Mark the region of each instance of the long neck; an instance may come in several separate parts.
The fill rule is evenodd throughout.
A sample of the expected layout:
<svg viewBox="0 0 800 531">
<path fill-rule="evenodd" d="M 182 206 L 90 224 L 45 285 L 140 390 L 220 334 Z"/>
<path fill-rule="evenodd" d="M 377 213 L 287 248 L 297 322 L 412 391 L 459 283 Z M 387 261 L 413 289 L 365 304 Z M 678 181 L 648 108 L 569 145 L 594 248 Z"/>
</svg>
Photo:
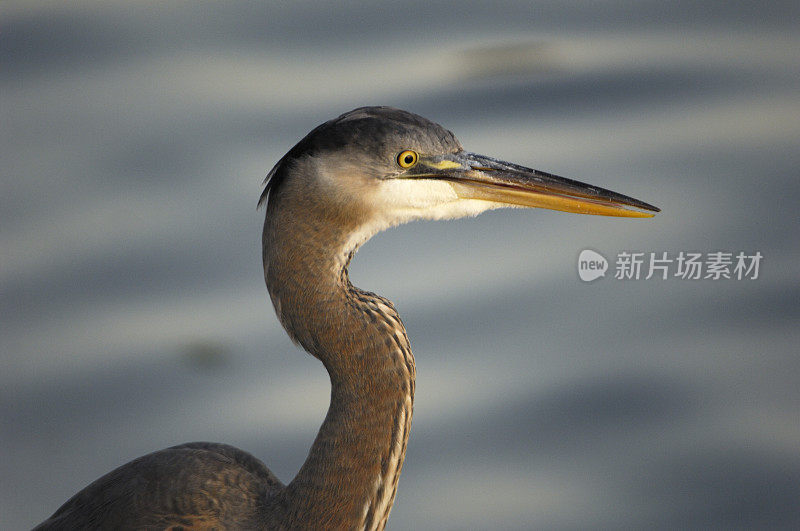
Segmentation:
<svg viewBox="0 0 800 531">
<path fill-rule="evenodd" d="M 293 339 L 322 361 L 329 373 L 332 387 L 330 407 L 307 459 L 296 477 L 274 501 L 292 527 L 383 529 L 391 509 L 406 449 L 413 408 L 415 365 L 405 330 L 391 303 L 386 299 L 354 288 L 348 280 L 346 267 L 356 246 L 347 242 L 346 233 L 329 219 L 311 214 L 291 216 L 278 206 L 268 210 L 264 236 L 264 259 L 267 284 L 279 318 Z"/>
</svg>

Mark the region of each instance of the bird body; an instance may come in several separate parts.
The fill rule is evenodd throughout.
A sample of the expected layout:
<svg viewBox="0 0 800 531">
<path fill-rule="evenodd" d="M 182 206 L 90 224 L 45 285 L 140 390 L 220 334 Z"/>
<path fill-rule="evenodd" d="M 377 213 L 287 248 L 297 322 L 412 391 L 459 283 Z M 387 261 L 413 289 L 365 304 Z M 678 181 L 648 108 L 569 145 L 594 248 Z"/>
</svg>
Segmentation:
<svg viewBox="0 0 800 531">
<path fill-rule="evenodd" d="M 131 529 L 167 529 L 174 528 L 197 529 L 256 529 L 260 513 L 259 500 L 269 499 L 275 491 L 283 487 L 279 480 L 258 460 L 246 452 L 228 445 L 211 443 L 190 443 L 158 451 L 138 458 L 118 468 L 95 481 L 70 499 L 46 521 L 34 529 Z"/>
<path fill-rule="evenodd" d="M 406 331 L 391 301 L 351 285 L 346 269 L 357 248 L 378 231 L 415 219 L 444 219 L 464 216 L 503 206 L 536 206 L 576 212 L 646 218 L 655 207 L 616 193 L 464 151 L 454 134 L 420 116 L 388 107 L 366 107 L 353 110 L 314 129 L 272 168 L 260 204 L 267 203 L 262 244 L 265 279 L 276 314 L 291 338 L 325 365 L 331 380 L 331 405 L 307 458 L 295 478 L 285 486 L 258 459 L 234 447 L 213 443 L 190 443 L 149 454 L 124 465 L 95 481 L 68 501 L 36 529 L 251 529 L 384 529 L 392 507 L 410 433 L 415 385 L 415 365 Z"/>
</svg>

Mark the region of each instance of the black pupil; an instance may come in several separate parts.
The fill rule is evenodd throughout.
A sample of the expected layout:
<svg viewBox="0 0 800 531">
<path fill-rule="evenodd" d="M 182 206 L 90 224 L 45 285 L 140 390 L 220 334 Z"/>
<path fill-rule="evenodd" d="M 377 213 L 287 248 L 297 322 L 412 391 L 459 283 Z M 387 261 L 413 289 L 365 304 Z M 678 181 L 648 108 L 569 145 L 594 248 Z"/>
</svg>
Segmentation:
<svg viewBox="0 0 800 531">
<path fill-rule="evenodd" d="M 407 164 L 411 164 L 413 161 L 413 155 L 409 154 L 406 154 L 404 158 L 404 163 Z"/>
</svg>

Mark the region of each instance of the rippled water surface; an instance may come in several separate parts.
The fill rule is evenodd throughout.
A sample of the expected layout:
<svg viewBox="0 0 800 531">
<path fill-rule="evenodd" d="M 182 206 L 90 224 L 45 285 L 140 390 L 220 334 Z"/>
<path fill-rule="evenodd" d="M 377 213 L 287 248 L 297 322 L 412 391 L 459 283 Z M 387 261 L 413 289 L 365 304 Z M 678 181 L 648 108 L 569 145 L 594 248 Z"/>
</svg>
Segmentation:
<svg viewBox="0 0 800 531">
<path fill-rule="evenodd" d="M 455 132 L 467 149 L 607 187 L 655 204 L 664 211 L 652 220 L 613 219 L 510 209 L 450 223 L 412 223 L 381 235 L 361 249 L 350 271 L 355 285 L 390 296 L 403 315 L 416 356 L 418 374 L 414 426 L 390 526 L 394 529 L 800 528 L 800 374 L 798 205 L 800 201 L 800 44 L 797 2 L 748 3 L 666 2 L 334 3 L 182 3 L 5 1 L 0 17 L 0 424 L 0 529 L 24 529 L 47 517 L 72 494 L 112 468 L 144 453 L 190 440 L 225 441 L 258 455 L 285 482 L 296 473 L 326 412 L 330 388 L 322 365 L 293 346 L 277 323 L 264 288 L 260 260 L 260 181 L 278 158 L 315 125 L 359 105 L 388 104 L 423 114 Z M 650 253 L 762 253 L 758 279 L 614 278 L 617 255 L 623 251 Z M 588 247 L 610 259 L 607 276 L 586 284 L 577 277 L 577 256 Z"/>
</svg>

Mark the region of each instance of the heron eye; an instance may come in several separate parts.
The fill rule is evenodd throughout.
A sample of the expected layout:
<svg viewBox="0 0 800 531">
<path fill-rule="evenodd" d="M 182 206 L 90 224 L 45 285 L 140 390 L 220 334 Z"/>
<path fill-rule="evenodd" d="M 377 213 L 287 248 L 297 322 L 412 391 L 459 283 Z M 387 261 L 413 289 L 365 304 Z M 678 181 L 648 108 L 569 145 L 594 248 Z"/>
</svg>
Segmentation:
<svg viewBox="0 0 800 531">
<path fill-rule="evenodd" d="M 410 150 L 406 150 L 397 155 L 397 162 L 400 167 L 405 168 L 409 168 L 413 166 L 417 163 L 418 159 L 418 154 L 414 151 Z"/>
</svg>

